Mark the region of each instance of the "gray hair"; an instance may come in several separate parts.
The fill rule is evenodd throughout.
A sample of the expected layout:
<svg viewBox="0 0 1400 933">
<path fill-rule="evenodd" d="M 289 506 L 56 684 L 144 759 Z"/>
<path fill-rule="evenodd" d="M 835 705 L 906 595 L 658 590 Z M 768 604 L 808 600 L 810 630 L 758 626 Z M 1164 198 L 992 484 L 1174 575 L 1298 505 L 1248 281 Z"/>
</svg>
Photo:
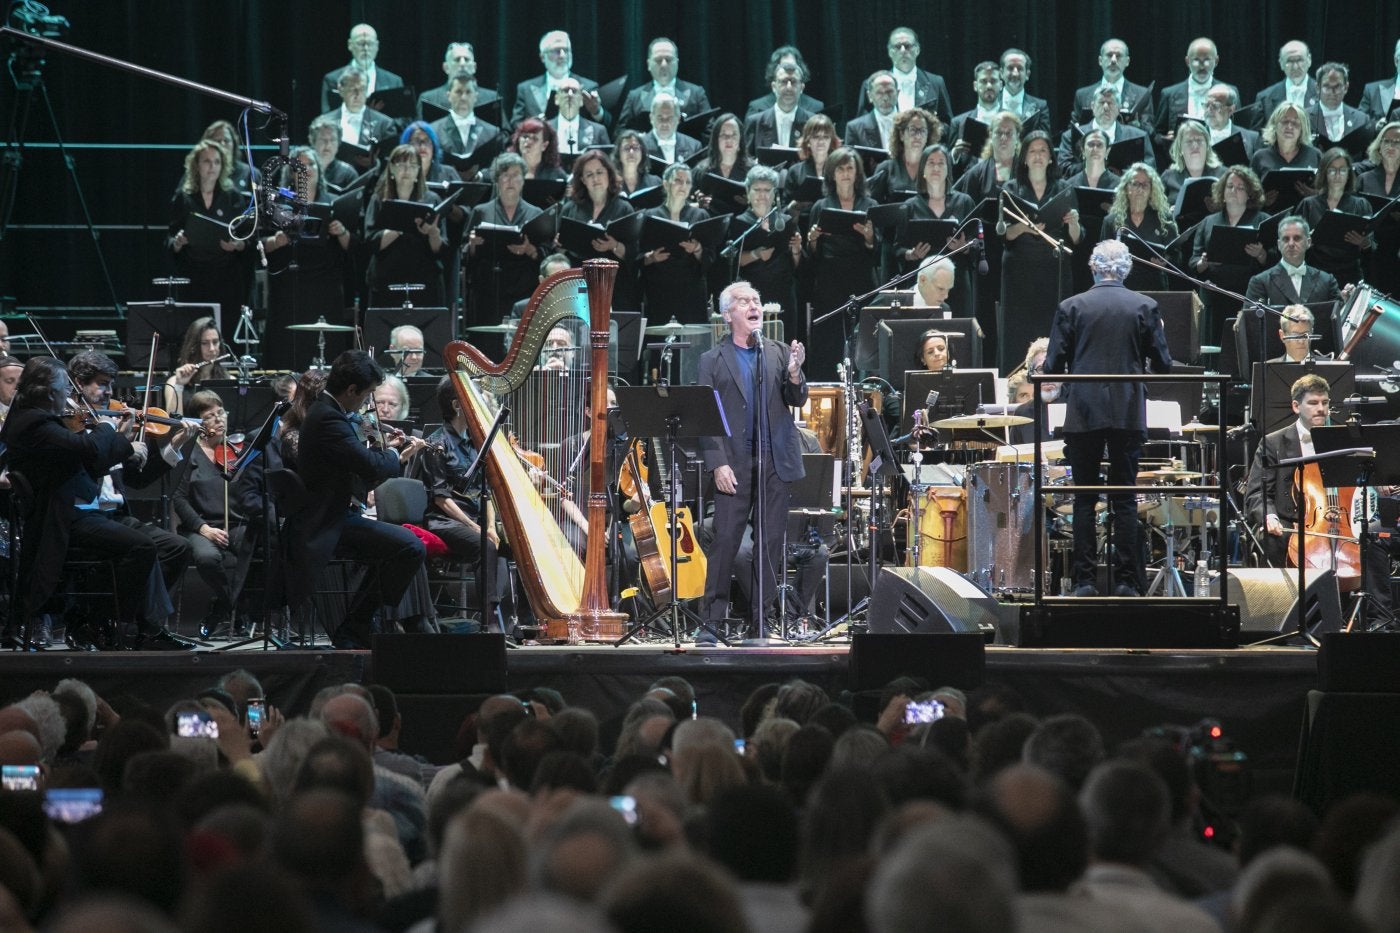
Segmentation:
<svg viewBox="0 0 1400 933">
<path fill-rule="evenodd" d="M 490 174 L 493 182 L 497 182 L 507 170 L 513 167 L 519 168 L 523 176 L 527 169 L 525 161 L 519 154 L 511 152 L 503 152 L 494 159 L 491 165 Z"/>
<path fill-rule="evenodd" d="M 776 190 L 779 184 L 779 176 L 777 172 L 768 166 L 757 164 L 748 170 L 744 182 L 746 191 L 750 191 L 755 184 L 767 182 Z"/>
<path fill-rule="evenodd" d="M 864 914 L 872 933 L 912 933 L 932 928 L 928 918 L 936 917 L 949 929 L 990 933 L 1015 930 L 1016 918 L 1013 903 L 1018 884 L 1015 868 L 1016 856 L 1009 843 L 978 816 L 951 816 L 914 831 L 881 861 L 869 883 Z"/>
<path fill-rule="evenodd" d="M 98 700 L 96 694 L 90 686 L 81 680 L 70 678 L 60 680 L 52 692 L 54 696 L 63 695 L 69 695 L 75 698 L 83 706 L 86 716 L 87 732 L 90 736 L 95 726 Z"/>
<path fill-rule="evenodd" d="M 673 94 L 663 92 L 655 94 L 649 111 L 654 114 L 660 105 L 669 105 L 679 113 L 680 111 L 680 105 L 678 100 Z"/>
<path fill-rule="evenodd" d="M 67 726 L 58 703 L 50 695 L 42 693 L 33 693 L 13 705 L 27 713 L 35 720 L 39 730 L 43 761 L 52 764 L 65 739 Z"/>
<path fill-rule="evenodd" d="M 955 276 L 956 270 L 954 261 L 947 257 L 929 256 L 920 264 L 917 279 L 920 284 L 930 281 L 937 272 L 944 271 Z"/>
<path fill-rule="evenodd" d="M 1284 216 L 1279 223 L 1278 228 L 1280 239 L 1282 236 L 1284 227 L 1289 226 L 1297 226 L 1301 228 L 1305 237 L 1311 237 L 1311 228 L 1309 222 L 1303 217 L 1296 214 Z"/>
<path fill-rule="evenodd" d="M 1090 269 L 1094 276 L 1121 281 L 1126 279 L 1132 268 L 1132 261 L 1127 245 L 1116 240 L 1105 240 L 1096 245 L 1089 260 Z"/>
<path fill-rule="evenodd" d="M 264 752 L 254 758 L 274 799 L 283 800 L 290 796 L 296 775 L 312 746 L 331 734 L 328 726 L 319 720 L 300 717 L 289 720 L 277 729 Z"/>
<path fill-rule="evenodd" d="M 404 324 L 394 327 L 390 332 L 389 337 L 391 346 L 397 346 L 400 335 L 411 333 L 416 334 L 420 339 L 424 337 L 420 328 L 410 324 Z"/>
<path fill-rule="evenodd" d="M 719 309 L 721 314 L 730 310 L 735 302 L 737 292 L 742 289 L 757 291 L 747 280 L 737 280 L 724 288 L 721 292 L 719 298 Z"/>
</svg>

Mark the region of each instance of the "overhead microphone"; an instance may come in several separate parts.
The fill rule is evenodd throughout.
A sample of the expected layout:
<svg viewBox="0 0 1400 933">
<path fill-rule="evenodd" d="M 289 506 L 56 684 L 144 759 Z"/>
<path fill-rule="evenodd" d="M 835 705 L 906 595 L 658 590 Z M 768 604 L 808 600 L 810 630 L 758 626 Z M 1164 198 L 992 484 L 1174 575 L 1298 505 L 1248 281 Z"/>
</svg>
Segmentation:
<svg viewBox="0 0 1400 933">
<path fill-rule="evenodd" d="M 986 255 L 986 247 L 984 233 L 983 221 L 977 217 L 977 244 L 978 258 L 977 271 L 979 275 L 987 275 L 989 270 Z"/>
</svg>

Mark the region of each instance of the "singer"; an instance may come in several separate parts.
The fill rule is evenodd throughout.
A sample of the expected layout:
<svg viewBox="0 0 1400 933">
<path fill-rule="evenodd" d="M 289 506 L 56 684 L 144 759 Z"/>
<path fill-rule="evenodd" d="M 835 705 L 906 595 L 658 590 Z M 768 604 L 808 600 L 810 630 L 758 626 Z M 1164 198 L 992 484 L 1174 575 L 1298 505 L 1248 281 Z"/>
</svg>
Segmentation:
<svg viewBox="0 0 1400 933">
<path fill-rule="evenodd" d="M 1172 365 L 1157 302 L 1122 285 L 1133 264 L 1126 244 L 1107 239 L 1096 246 L 1089 260 L 1095 283 L 1089 290 L 1062 302 L 1054 314 L 1044 372 L 1106 375 L 1144 372 L 1147 364 L 1157 373 L 1169 373 Z M 1098 383 L 1076 381 L 1065 384 L 1062 394 L 1067 405 L 1063 433 L 1075 485 L 1101 485 L 1100 462 L 1107 447 L 1110 485 L 1135 485 L 1140 446 L 1146 436 L 1146 395 L 1143 383 L 1121 382 Z M 1110 495 L 1115 546 L 1112 596 L 1136 596 L 1141 593 L 1143 571 L 1134 494 Z M 1097 544 L 1095 515 L 1098 493 L 1075 494 L 1073 510 L 1074 547 L 1073 576 L 1075 596 L 1096 596 Z"/>
<path fill-rule="evenodd" d="M 754 582 L 764 597 L 752 600 L 755 624 L 777 591 L 778 572 L 783 558 L 782 542 L 789 501 L 788 484 L 804 476 L 800 440 L 790 409 L 805 404 L 809 389 L 801 367 L 806 355 L 803 344 L 795 340 L 788 345 L 761 336 L 762 312 L 760 294 L 746 281 L 737 281 L 722 290 L 718 307 L 731 335 L 699 358 L 698 383 L 716 388 L 731 436 L 702 438 L 699 445 L 707 468 L 714 477 L 714 544 L 710 552 L 701 617 L 711 626 L 723 621 L 728 614 L 732 571 L 746 524 L 761 513 L 762 535 L 758 540 L 764 571 Z M 696 639 L 699 644 L 715 644 L 715 632 L 703 628 Z"/>
</svg>

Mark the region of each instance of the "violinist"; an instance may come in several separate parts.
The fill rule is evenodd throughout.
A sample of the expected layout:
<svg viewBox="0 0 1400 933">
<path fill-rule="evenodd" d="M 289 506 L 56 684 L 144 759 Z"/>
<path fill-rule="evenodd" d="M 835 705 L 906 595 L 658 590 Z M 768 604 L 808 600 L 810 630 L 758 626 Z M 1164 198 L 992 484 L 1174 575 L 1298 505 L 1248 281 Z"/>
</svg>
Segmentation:
<svg viewBox="0 0 1400 933">
<path fill-rule="evenodd" d="M 132 483 L 140 473 L 160 473 L 161 456 L 148 456 L 147 444 L 132 440 L 131 420 L 90 419 L 76 431 L 63 420 L 74 388 L 69 368 L 51 357 L 34 357 L 26 364 L 19 380 L 12 408 L 0 436 L 7 449 L 7 467 L 27 478 L 37 507 L 27 520 L 19 580 L 28 613 L 36 616 L 57 590 L 64 557 L 71 546 L 115 558 L 121 617 L 96 626 L 71 624 L 65 636 L 72 647 L 94 651 L 99 638 L 114 648 L 120 637 L 114 624 L 134 623 L 138 634 L 136 646 L 147 649 L 185 648 L 163 625 L 172 611 L 166 583 L 175 579 L 186 563 L 188 548 L 183 539 L 131 517 L 124 509 L 123 478 Z M 70 367 L 86 397 L 104 395 L 117 368 L 102 354 L 90 351 L 76 356 Z"/>
<path fill-rule="evenodd" d="M 219 362 L 227 357 L 219 330 L 213 317 L 206 316 L 194 320 L 185 332 L 179 352 L 177 368 L 166 379 L 162 405 L 168 411 L 177 412 L 186 410 L 186 404 L 194 386 L 211 379 L 226 379 L 231 377 Z"/>
<path fill-rule="evenodd" d="M 323 390 L 305 413 L 296 447 L 296 471 L 307 493 L 302 508 L 288 518 L 284 531 L 287 557 L 287 594 L 292 610 L 300 610 L 312 597 L 312 582 L 319 570 L 337 553 L 362 561 L 369 568 L 352 599 L 343 623 L 331 633 L 335 647 L 368 648 L 374 631 L 374 617 L 382 604 L 396 605 L 424 563 L 425 547 L 407 528 L 366 518 L 354 501 L 354 495 L 401 473 L 400 458 L 414 446 L 401 435 L 392 436 L 383 447 L 373 441 L 368 445 L 357 415 L 385 375 L 368 352 L 353 350 L 343 352 L 335 359 Z"/>
<path fill-rule="evenodd" d="M 253 552 L 253 537 L 248 534 L 250 523 L 236 491 L 231 489 L 227 478 L 240 451 L 227 441 L 227 416 L 218 393 L 206 390 L 194 393 L 186 410 L 190 416 L 199 418 L 203 427 L 195 443 L 191 445 L 173 496 L 173 505 L 197 572 L 215 596 L 200 634 L 206 637 L 224 635 L 231 631 L 236 608 Z"/>
<path fill-rule="evenodd" d="M 1316 453 L 1312 440 L 1312 429 L 1330 424 L 1330 388 L 1326 380 L 1315 374 L 1307 374 L 1295 381 L 1290 390 L 1292 410 L 1298 416 L 1296 421 L 1267 435 L 1261 440 L 1249 475 L 1246 496 L 1246 509 L 1251 520 L 1263 526 L 1266 557 L 1272 567 L 1288 567 L 1287 553 L 1289 537 L 1295 535 L 1300 512 L 1296 499 L 1296 477 L 1294 471 L 1275 469 L 1278 461 Z M 1360 568 L 1362 586 L 1380 607 L 1390 608 L 1389 559 L 1383 542 L 1377 541 L 1370 548 L 1366 565 Z M 1338 521 L 1354 537 L 1353 514 L 1359 522 L 1360 509 L 1354 509 L 1352 501 L 1340 501 L 1339 505 L 1345 513 Z M 1374 496 L 1369 513 L 1376 517 Z"/>
</svg>

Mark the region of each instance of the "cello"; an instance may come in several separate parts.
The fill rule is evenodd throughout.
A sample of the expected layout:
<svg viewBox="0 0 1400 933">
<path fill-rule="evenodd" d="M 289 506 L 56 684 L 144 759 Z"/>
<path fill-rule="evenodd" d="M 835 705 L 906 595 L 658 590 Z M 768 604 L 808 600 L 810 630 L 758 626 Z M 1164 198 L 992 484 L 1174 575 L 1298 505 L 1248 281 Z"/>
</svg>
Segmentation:
<svg viewBox="0 0 1400 933">
<path fill-rule="evenodd" d="M 1295 481 L 1294 494 L 1299 503 L 1298 520 L 1303 525 L 1305 541 L 1303 560 L 1307 569 L 1335 571 L 1340 592 L 1352 592 L 1360 587 L 1361 575 L 1359 545 L 1352 523 L 1351 506 L 1359 487 L 1325 487 L 1318 463 L 1308 463 L 1303 467 L 1301 489 Z M 1298 541 L 1295 529 L 1288 539 L 1287 552 L 1288 566 L 1299 567 Z"/>
</svg>

